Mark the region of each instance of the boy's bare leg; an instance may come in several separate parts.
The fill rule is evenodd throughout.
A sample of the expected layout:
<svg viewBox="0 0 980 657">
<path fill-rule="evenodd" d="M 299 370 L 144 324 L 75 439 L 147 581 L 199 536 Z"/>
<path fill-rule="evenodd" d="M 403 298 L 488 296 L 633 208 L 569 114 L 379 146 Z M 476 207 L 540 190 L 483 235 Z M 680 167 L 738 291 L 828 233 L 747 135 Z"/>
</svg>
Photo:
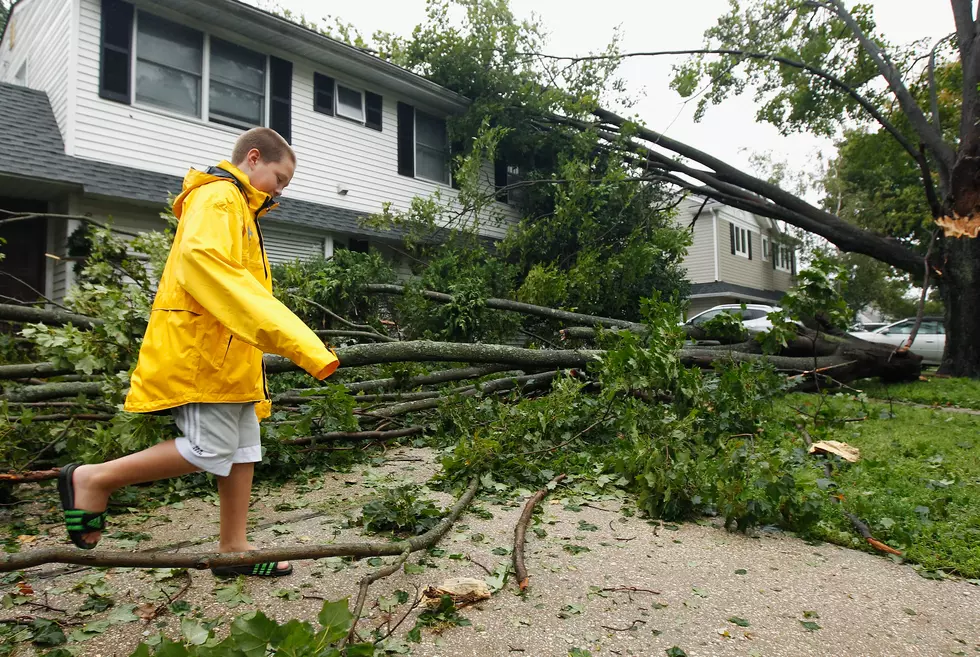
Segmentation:
<svg viewBox="0 0 980 657">
<path fill-rule="evenodd" d="M 247 541 L 247 523 L 254 469 L 254 463 L 238 463 L 233 465 L 228 477 L 217 477 L 220 506 L 220 521 L 219 552 L 242 552 L 256 549 Z M 288 562 L 279 562 L 278 569 L 288 568 Z"/>
<path fill-rule="evenodd" d="M 133 454 L 100 464 L 83 465 L 74 470 L 73 477 L 74 499 L 76 508 L 94 512 L 106 509 L 110 494 L 123 486 L 160 480 L 184 475 L 200 470 L 180 455 L 172 439 Z M 100 530 L 84 534 L 84 541 L 94 543 L 102 536 Z"/>
</svg>

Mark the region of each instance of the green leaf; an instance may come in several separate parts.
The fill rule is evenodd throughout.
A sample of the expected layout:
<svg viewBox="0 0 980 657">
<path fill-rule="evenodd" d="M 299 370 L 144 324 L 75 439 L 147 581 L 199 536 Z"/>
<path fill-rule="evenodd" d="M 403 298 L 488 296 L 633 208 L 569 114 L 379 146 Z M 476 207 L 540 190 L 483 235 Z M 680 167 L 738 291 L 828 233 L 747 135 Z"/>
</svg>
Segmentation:
<svg viewBox="0 0 980 657">
<path fill-rule="evenodd" d="M 504 556 L 510 554 L 510 550 L 506 548 L 502 547 L 497 547 L 492 550 L 492 554 L 499 556 Z"/>
<path fill-rule="evenodd" d="M 743 618 L 733 616 L 728 619 L 728 621 L 738 626 L 743 627 L 749 627 L 750 625 L 749 621 Z"/>
<path fill-rule="evenodd" d="M 820 618 L 819 613 L 816 611 L 809 610 L 803 612 L 804 619 L 816 619 Z"/>
<path fill-rule="evenodd" d="M 181 620 L 181 634 L 187 642 L 193 645 L 201 645 L 205 643 L 210 636 L 209 630 L 195 620 L 186 618 Z"/>
<path fill-rule="evenodd" d="M 398 604 L 402 604 L 406 603 L 409 599 L 409 595 L 406 591 L 400 590 L 396 590 L 394 593 L 397 599 Z"/>
<path fill-rule="evenodd" d="M 318 616 L 318 620 L 323 627 L 325 633 L 328 638 L 326 643 L 333 643 L 346 635 L 350 628 L 353 621 L 353 617 L 348 606 L 348 598 L 332 602 L 325 602 Z"/>
<path fill-rule="evenodd" d="M 679 647 L 674 646 L 666 650 L 667 657 L 687 657 L 687 653 Z"/>
<path fill-rule="evenodd" d="M 85 625 L 81 628 L 73 631 L 69 637 L 72 642 L 83 642 L 88 640 L 105 632 L 112 624 L 107 620 L 103 620 L 90 623 Z"/>
<path fill-rule="evenodd" d="M 568 657 L 592 657 L 592 653 L 587 650 L 575 647 L 568 650 Z"/>
<path fill-rule="evenodd" d="M 141 643 L 137 648 L 129 657 L 150 657 L 150 649 L 145 643 Z"/>
<path fill-rule="evenodd" d="M 598 530 L 598 526 L 587 522 L 581 519 L 578 524 L 578 531 L 588 531 L 593 532 Z"/>
<path fill-rule="evenodd" d="M 425 571 L 425 567 L 421 565 L 411 564 L 406 562 L 404 565 L 404 570 L 405 574 L 411 575 L 418 574 L 423 574 Z"/>
<path fill-rule="evenodd" d="M 547 533 L 545 529 L 540 527 L 533 527 L 532 530 L 537 537 L 542 539 L 547 537 Z"/>
<path fill-rule="evenodd" d="M 821 627 L 818 623 L 811 621 L 805 621 L 801 620 L 800 623 L 806 630 L 811 631 L 815 631 L 821 629 Z"/>
<path fill-rule="evenodd" d="M 274 635 L 278 625 L 259 610 L 247 613 L 236 618 L 231 625 L 230 635 L 239 649 L 248 657 L 264 657 L 269 643 Z"/>
<path fill-rule="evenodd" d="M 703 598 L 707 598 L 708 594 L 707 590 L 701 587 L 693 587 L 692 592 L 697 596 Z"/>
<path fill-rule="evenodd" d="M 375 653 L 375 646 L 372 644 L 351 644 L 346 647 L 346 657 L 374 657 Z"/>
<path fill-rule="evenodd" d="M 313 643 L 315 633 L 313 627 L 309 623 L 293 619 L 276 629 L 271 642 L 277 649 L 277 655 L 289 656 L 307 654 L 303 651 Z"/>
<path fill-rule="evenodd" d="M 383 563 L 383 559 L 379 557 L 372 557 L 367 560 L 368 565 L 375 567 L 381 566 Z"/>
<path fill-rule="evenodd" d="M 275 596 L 288 601 L 293 601 L 298 600 L 302 597 L 298 590 L 293 589 L 279 588 L 274 594 Z"/>
<path fill-rule="evenodd" d="M 115 607 L 108 617 L 108 620 L 114 625 L 119 624 L 123 624 L 139 620 L 139 618 L 134 612 L 136 605 L 134 604 L 129 604 L 118 607 Z"/>
<path fill-rule="evenodd" d="M 155 652 L 155 657 L 186 657 L 190 654 L 186 647 L 182 644 L 173 642 L 168 639 L 164 638 L 156 649 Z"/>
<path fill-rule="evenodd" d="M 571 544 L 567 544 L 563 546 L 564 550 L 574 555 L 591 551 L 588 547 L 577 545 Z"/>
<path fill-rule="evenodd" d="M 33 636 L 32 642 L 36 645 L 46 647 L 56 646 L 64 644 L 67 640 L 66 636 L 57 623 L 43 618 L 35 618 L 31 625 Z"/>
<path fill-rule="evenodd" d="M 734 571 L 736 575 L 745 575 L 749 572 L 745 569 L 737 569 Z"/>
</svg>

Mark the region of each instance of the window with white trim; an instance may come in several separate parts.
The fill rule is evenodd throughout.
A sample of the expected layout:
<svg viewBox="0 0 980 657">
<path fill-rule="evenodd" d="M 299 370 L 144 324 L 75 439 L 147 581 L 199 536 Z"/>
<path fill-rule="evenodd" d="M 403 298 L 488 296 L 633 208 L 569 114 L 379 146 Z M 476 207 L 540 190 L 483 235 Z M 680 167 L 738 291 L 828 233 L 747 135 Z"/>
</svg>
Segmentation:
<svg viewBox="0 0 980 657">
<path fill-rule="evenodd" d="M 446 121 L 416 109 L 415 114 L 415 176 L 425 179 L 446 184 L 450 184 L 450 166 L 448 135 Z"/>
<path fill-rule="evenodd" d="M 337 83 L 336 90 L 336 115 L 363 123 L 364 119 L 364 96 L 363 92 Z"/>
<path fill-rule="evenodd" d="M 775 269 L 786 272 L 792 272 L 793 264 L 794 251 L 792 247 L 785 245 L 773 244 L 773 252 L 775 259 Z"/>
<path fill-rule="evenodd" d="M 733 226 L 734 254 L 748 258 L 750 250 L 749 242 L 750 238 L 750 230 L 737 226 Z"/>
<path fill-rule="evenodd" d="M 766 236 L 762 236 L 762 257 L 763 261 L 769 261 L 771 249 L 771 244 L 770 239 Z"/>
<path fill-rule="evenodd" d="M 137 10 L 134 17 L 133 80 L 131 102 L 217 123 L 245 129 L 267 124 L 267 117 L 269 56 L 146 12 Z"/>
</svg>

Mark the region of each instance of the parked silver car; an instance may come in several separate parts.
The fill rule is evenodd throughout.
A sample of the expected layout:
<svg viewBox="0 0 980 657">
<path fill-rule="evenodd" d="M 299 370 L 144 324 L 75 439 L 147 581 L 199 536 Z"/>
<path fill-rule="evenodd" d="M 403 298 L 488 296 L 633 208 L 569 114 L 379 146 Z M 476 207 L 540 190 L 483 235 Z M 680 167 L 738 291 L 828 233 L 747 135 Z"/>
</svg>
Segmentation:
<svg viewBox="0 0 980 657">
<path fill-rule="evenodd" d="M 923 357 L 923 363 L 930 365 L 940 365 L 945 347 L 945 330 L 943 317 L 925 316 L 911 347 L 912 352 Z M 906 343 L 915 323 L 915 318 L 907 318 L 873 331 L 850 331 L 851 335 L 864 340 L 892 345 L 898 348 Z"/>
<path fill-rule="evenodd" d="M 781 310 L 777 306 L 758 304 L 745 304 L 744 310 L 740 304 L 726 304 L 713 307 L 687 320 L 684 324 L 692 326 L 699 326 L 722 313 L 726 313 L 741 317 L 743 325 L 751 332 L 764 332 L 772 328 L 771 322 L 768 318 L 769 313 Z"/>
</svg>

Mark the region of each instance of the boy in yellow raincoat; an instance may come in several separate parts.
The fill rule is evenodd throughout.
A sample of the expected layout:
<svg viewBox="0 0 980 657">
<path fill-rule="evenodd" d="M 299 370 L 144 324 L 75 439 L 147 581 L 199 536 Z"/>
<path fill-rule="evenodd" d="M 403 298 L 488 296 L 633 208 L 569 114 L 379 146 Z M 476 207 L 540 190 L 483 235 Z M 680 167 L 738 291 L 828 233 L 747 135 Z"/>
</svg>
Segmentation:
<svg viewBox="0 0 980 657">
<path fill-rule="evenodd" d="M 271 406 L 262 360 L 264 352 L 285 356 L 321 381 L 340 364 L 332 351 L 297 317 L 273 296 L 271 274 L 262 236 L 259 218 L 275 206 L 274 200 L 291 181 L 296 165 L 295 153 L 280 135 L 267 128 L 255 128 L 243 134 L 235 144 L 231 163 L 223 162 L 205 172 L 189 171 L 173 209 L 179 221 L 175 239 L 161 279 L 124 408 L 139 413 L 171 410 L 182 436 L 128 456 L 101 464 L 64 466 L 58 484 L 70 539 L 81 549 L 95 548 L 105 524 L 109 494 L 124 486 L 173 477 L 204 470 L 217 476 L 220 505 L 220 553 L 242 552 L 254 549 L 245 538 L 254 463 L 261 461 L 259 420 L 269 415 Z M 217 575 L 290 575 L 293 566 L 282 562 L 212 569 Z"/>
</svg>

